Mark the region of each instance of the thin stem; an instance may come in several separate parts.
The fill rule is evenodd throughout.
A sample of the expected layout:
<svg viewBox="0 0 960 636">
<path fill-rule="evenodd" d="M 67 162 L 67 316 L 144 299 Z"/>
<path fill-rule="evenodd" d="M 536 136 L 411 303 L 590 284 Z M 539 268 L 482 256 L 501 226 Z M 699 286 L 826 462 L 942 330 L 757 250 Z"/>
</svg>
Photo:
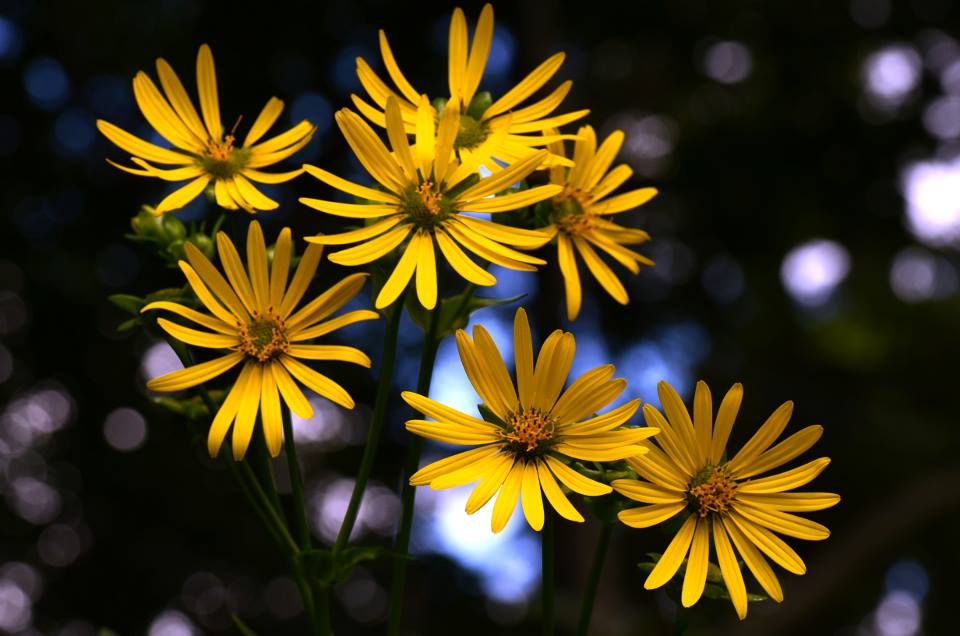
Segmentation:
<svg viewBox="0 0 960 636">
<path fill-rule="evenodd" d="M 589 578 L 582 603 L 577 636 L 587 636 L 591 620 L 594 605 L 605 558 L 613 530 L 613 524 L 605 522 L 602 526 L 595 550 Z"/>
<path fill-rule="evenodd" d="M 297 524 L 301 549 L 308 549 L 312 548 L 311 534 L 307 518 L 300 466 L 297 455 L 290 412 L 285 405 L 282 410 L 285 449 L 289 472 L 295 520 Z"/>
<path fill-rule="evenodd" d="M 542 635 L 547 636 L 553 636 L 555 620 L 554 613 L 555 561 L 554 512 L 548 508 L 545 512 L 544 525 L 541 534 L 542 560 Z"/>
<path fill-rule="evenodd" d="M 368 478 L 372 470 L 385 420 L 391 386 L 396 355 L 399 325 L 403 307 L 403 295 L 388 310 L 381 362 L 372 418 L 363 455 L 351 498 L 333 549 L 334 554 L 338 553 L 346 546 L 354 526 Z"/>
<path fill-rule="evenodd" d="M 247 461 L 236 462 L 241 473 L 253 492 L 255 499 L 264 510 L 271 524 L 278 533 L 290 553 L 294 555 L 299 554 L 299 548 L 289 533 L 283 520 L 272 504 L 269 497 Z"/>
<path fill-rule="evenodd" d="M 295 443 L 290 412 L 284 404 L 282 408 L 282 416 L 284 436 L 284 442 L 291 486 L 291 495 L 293 499 L 293 513 L 297 527 L 301 550 L 310 550 L 312 546 L 311 534 L 307 517 L 305 501 L 303 493 L 302 476 Z M 315 593 L 310 588 L 310 584 L 306 582 L 306 589 L 301 588 L 301 595 L 307 594 L 304 598 L 306 606 L 308 597 L 315 597 L 314 615 L 313 625 L 315 632 L 321 635 L 327 635 L 332 633 L 330 623 L 329 588 L 325 585 L 318 583 L 314 583 Z"/>
<path fill-rule="evenodd" d="M 395 636 L 399 633 L 400 619 L 403 604 L 407 561 L 404 557 L 408 551 L 411 534 L 416 492 L 416 488 L 409 483 L 409 478 L 418 468 L 424 439 L 414 435 L 410 442 L 402 473 L 404 480 L 402 487 L 402 508 L 400 525 L 395 546 L 395 551 L 398 558 L 394 559 L 388 615 L 388 636 Z M 427 332 L 424 338 L 416 390 L 418 394 L 425 395 L 429 393 L 433 370 L 439 345 L 437 334 L 439 319 L 439 309 L 431 310 Z"/>
</svg>

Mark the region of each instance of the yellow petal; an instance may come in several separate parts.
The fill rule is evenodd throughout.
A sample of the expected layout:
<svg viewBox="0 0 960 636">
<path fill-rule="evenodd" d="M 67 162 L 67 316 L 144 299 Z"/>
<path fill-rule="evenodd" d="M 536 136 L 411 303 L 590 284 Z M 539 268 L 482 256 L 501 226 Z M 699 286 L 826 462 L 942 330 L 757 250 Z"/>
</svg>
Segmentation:
<svg viewBox="0 0 960 636">
<path fill-rule="evenodd" d="M 526 407 L 531 407 L 534 384 L 533 375 L 534 370 L 532 337 L 526 311 L 520 306 L 515 313 L 514 326 L 514 343 L 516 378 L 520 404 Z"/>
<path fill-rule="evenodd" d="M 763 494 L 753 493 L 737 493 L 737 499 L 757 507 L 768 507 L 783 511 L 806 512 L 822 510 L 836 505 L 840 500 L 840 496 L 834 493 L 818 492 L 792 492 L 788 493 L 767 493 Z"/>
<path fill-rule="evenodd" d="M 286 370 L 306 386 L 315 392 L 339 405 L 349 409 L 353 408 L 355 404 L 353 399 L 340 385 L 289 356 L 284 355 L 279 358 Z"/>
<path fill-rule="evenodd" d="M 97 120 L 96 124 L 99 131 L 118 147 L 132 154 L 157 163 L 182 165 L 194 163 L 194 159 L 189 155 L 164 148 L 143 140 L 104 120 Z"/>
<path fill-rule="evenodd" d="M 303 393 L 281 364 L 272 363 L 268 366 L 273 382 L 277 387 L 285 402 L 292 412 L 302 419 L 309 420 L 313 417 L 314 412 L 313 408 Z"/>
<path fill-rule="evenodd" d="M 676 490 L 668 489 L 653 484 L 631 479 L 617 479 L 610 483 L 613 489 L 622 495 L 638 502 L 650 504 L 670 504 L 685 503 L 685 493 Z"/>
<path fill-rule="evenodd" d="M 158 378 L 151 379 L 147 384 L 147 388 L 152 391 L 163 392 L 169 392 L 178 391 L 195 386 L 224 373 L 244 359 L 244 354 L 236 352 L 218 358 L 167 374 Z"/>
<path fill-rule="evenodd" d="M 584 518 L 571 503 L 557 483 L 553 475 L 550 471 L 545 462 L 539 461 L 536 463 L 538 475 L 542 489 L 552 507 L 563 517 L 574 522 L 583 522 Z"/>
<path fill-rule="evenodd" d="M 432 238 L 429 232 L 421 230 L 416 271 L 416 288 L 419 301 L 424 308 L 431 310 L 437 305 L 437 282 L 436 257 Z"/>
<path fill-rule="evenodd" d="M 214 418 L 209 429 L 207 442 L 208 452 L 211 457 L 216 457 L 219 453 L 224 439 L 237 414 L 247 383 L 250 374 L 256 363 L 248 362 L 241 371 L 240 375 L 230 390 Z"/>
<path fill-rule="evenodd" d="M 743 395 L 743 389 L 742 384 L 736 383 L 729 390 L 724 397 L 718 410 L 717 416 L 712 438 L 710 456 L 711 462 L 715 464 L 721 460 L 733 425 L 739 410 Z"/>
<path fill-rule="evenodd" d="M 572 469 L 553 457 L 548 455 L 546 458 L 547 465 L 560 482 L 573 491 L 583 495 L 592 496 L 597 496 L 611 493 L 613 489 L 606 485 L 588 478 Z"/>
<path fill-rule="evenodd" d="M 181 81 L 172 68 L 162 57 L 156 61 L 156 66 L 162 87 L 178 116 L 196 137 L 201 140 L 206 140 L 208 135 Z"/>
<path fill-rule="evenodd" d="M 416 184 L 419 180 L 416 165 L 408 140 L 401 114 L 398 99 L 391 95 L 387 100 L 385 112 L 388 137 L 395 156 L 407 179 Z M 430 176 L 425 172 L 425 178 Z"/>
<path fill-rule="evenodd" d="M 472 491 L 465 504 L 465 510 L 468 514 L 472 514 L 483 507 L 502 485 L 514 464 L 514 458 L 510 455 L 500 454 L 497 458 L 497 463 L 489 469 L 487 474 Z"/>
<path fill-rule="evenodd" d="M 534 187 L 510 194 L 489 198 L 484 198 L 477 200 L 463 201 L 459 204 L 459 208 L 464 211 L 477 212 L 487 212 L 494 213 L 511 211 L 534 204 L 554 196 L 562 191 L 562 186 L 550 184 Z"/>
<path fill-rule="evenodd" d="M 615 196 L 605 200 L 592 206 L 591 211 L 597 214 L 613 214 L 633 209 L 642 205 L 652 199 L 658 192 L 656 188 L 649 187 L 639 189 Z"/>
<path fill-rule="evenodd" d="M 439 476 L 448 472 L 453 471 L 481 459 L 495 455 L 500 450 L 496 447 L 488 445 L 458 453 L 431 463 L 419 469 L 409 480 L 411 485 L 426 485 Z"/>
<path fill-rule="evenodd" d="M 793 401 L 787 401 L 775 410 L 765 422 L 755 433 L 727 465 L 732 474 L 736 477 L 740 469 L 749 470 L 750 464 L 778 438 L 791 418 L 793 411 Z"/>
<path fill-rule="evenodd" d="M 212 138 L 219 141 L 222 135 L 215 70 L 212 54 L 209 45 L 203 44 L 198 53 L 196 68 L 198 88 L 201 109 L 207 130 Z"/>
<path fill-rule="evenodd" d="M 829 537 L 830 533 L 829 529 L 820 524 L 793 514 L 766 507 L 755 507 L 748 504 L 735 502 L 734 509 L 750 522 L 770 529 L 781 534 L 805 540 L 823 540 Z"/>
<path fill-rule="evenodd" d="M 738 492 L 749 493 L 776 493 L 794 489 L 805 485 L 811 481 L 823 471 L 831 460 L 824 457 L 787 471 L 770 476 L 754 480 L 749 480 L 740 484 L 738 488 Z"/>
<path fill-rule="evenodd" d="M 339 245 L 360 242 L 376 237 L 382 234 L 399 223 L 403 219 L 398 214 L 381 220 L 369 225 L 358 229 L 331 235 L 319 235 L 311 237 L 304 237 L 309 242 L 324 245 Z"/>
<path fill-rule="evenodd" d="M 247 234 L 247 267 L 257 306 L 262 313 L 270 304 L 270 287 L 268 275 L 266 247 L 262 231 L 258 222 L 253 220 L 248 227 Z"/>
<path fill-rule="evenodd" d="M 273 125 L 276 121 L 284 108 L 284 102 L 276 97 L 271 97 L 261 111 L 249 130 L 242 146 L 246 148 L 257 142 Z"/>
<path fill-rule="evenodd" d="M 493 9 L 492 4 L 486 3 L 482 10 L 476 26 L 463 78 L 460 86 L 463 102 L 469 104 L 479 86 L 488 57 L 492 40 L 494 24 Z"/>
<path fill-rule="evenodd" d="M 396 61 L 388 42 L 385 32 L 381 29 L 379 32 L 379 41 L 382 59 L 390 77 L 406 99 L 413 103 L 419 101 L 419 95 L 402 73 Z"/>
<path fill-rule="evenodd" d="M 166 196 L 155 208 L 155 214 L 159 215 L 181 208 L 201 194 L 205 190 L 210 179 L 207 175 L 202 175 Z"/>
<path fill-rule="evenodd" d="M 744 535 L 733 521 L 723 518 L 722 523 L 748 568 L 769 596 L 778 603 L 783 601 L 782 589 L 773 570 L 751 541 Z"/>
<path fill-rule="evenodd" d="M 301 257 L 300 261 L 280 306 L 280 313 L 283 318 L 287 318 L 302 298 L 308 287 L 317 269 L 323 250 L 322 246 L 309 244 Z"/>
<path fill-rule="evenodd" d="M 709 387 L 702 381 L 697 381 L 694 399 L 694 412 L 693 423 L 697 445 L 697 458 L 699 463 L 707 463 L 709 459 L 712 436 L 712 399 Z"/>
<path fill-rule="evenodd" d="M 669 582 L 677 572 L 684 558 L 693 539 L 697 521 L 696 513 L 692 513 L 687 518 L 662 555 L 654 568 L 650 573 L 644 583 L 644 588 L 649 590 L 658 588 Z M 624 511 L 620 513 L 621 519 L 623 514 L 630 511 Z"/>
<path fill-rule="evenodd" d="M 187 344 L 200 347 L 219 349 L 224 349 L 236 346 L 240 343 L 236 333 L 230 335 L 205 332 L 186 327 L 160 317 L 157 322 L 162 329 L 178 340 Z"/>
<path fill-rule="evenodd" d="M 382 287 L 375 301 L 375 308 L 382 309 L 391 305 L 404 291 L 414 273 L 420 258 L 420 234 L 414 234 L 393 271 Z M 409 231 L 408 227 L 405 231 Z"/>
<path fill-rule="evenodd" d="M 240 299 L 247 311 L 252 314 L 258 308 L 249 279 L 239 255 L 235 247 L 223 231 L 217 233 L 217 250 L 223 267 L 232 288 Z"/>
<path fill-rule="evenodd" d="M 309 164 L 305 164 L 304 169 L 306 172 L 323 182 L 337 189 L 359 198 L 368 200 L 394 204 L 399 203 L 399 199 L 395 194 L 381 190 L 360 185 L 337 176 L 327 171 Z"/>
<path fill-rule="evenodd" d="M 506 112 L 531 95 L 550 79 L 559 69 L 565 58 L 565 54 L 561 52 L 550 57 L 535 69 L 520 82 L 491 105 L 483 115 L 482 120 L 488 120 L 497 115 Z"/>
<path fill-rule="evenodd" d="M 540 531 L 544 523 L 544 509 L 536 462 L 529 462 L 524 464 L 522 478 L 521 501 L 524 514 L 530 526 L 536 531 Z"/>
<path fill-rule="evenodd" d="M 573 240 L 576 247 L 593 276 L 610 295 L 615 300 L 624 306 L 630 301 L 626 290 L 621 282 L 607 264 L 603 262 L 589 244 L 581 236 L 574 236 Z"/>
<path fill-rule="evenodd" d="M 141 313 L 156 310 L 167 310 L 186 318 L 198 324 L 223 334 L 232 335 L 237 335 L 237 330 L 235 324 L 235 320 L 231 319 L 231 323 L 226 323 L 222 320 L 212 316 L 207 315 L 185 306 L 175 303 L 167 301 L 156 301 L 146 305 L 141 309 Z M 231 316 L 227 312 L 226 316 Z"/>
<path fill-rule="evenodd" d="M 379 319 L 380 315 L 376 312 L 369 310 L 354 310 L 327 321 L 322 322 L 307 328 L 288 334 L 289 342 L 296 342 L 313 339 L 327 334 L 346 326 L 357 322 L 371 320 Z"/>
<path fill-rule="evenodd" d="M 313 360 L 330 360 L 354 363 L 367 368 L 371 368 L 371 360 L 366 354 L 357 348 L 341 345 L 311 345 L 291 344 L 288 348 L 288 354 L 294 357 Z"/>
<path fill-rule="evenodd" d="M 271 457 L 277 457 L 281 449 L 283 437 L 283 427 L 279 394 L 277 385 L 273 379 L 273 373 L 265 368 L 261 383 L 261 394 L 260 399 L 264 440 Z M 269 363 L 269 367 L 277 366 L 277 363 Z"/>
<path fill-rule="evenodd" d="M 269 304 L 276 309 L 280 309 L 289 274 L 290 264 L 292 253 L 292 243 L 291 230 L 285 227 L 281 230 L 274 247 L 273 257 L 270 269 L 269 294 Z"/>
<path fill-rule="evenodd" d="M 523 463 L 515 462 L 501 487 L 494 506 L 491 523 L 492 532 L 497 533 L 503 530 L 513 513 L 521 486 L 523 471 Z"/>
<path fill-rule="evenodd" d="M 241 396 L 237 417 L 233 428 L 232 439 L 232 450 L 234 459 L 238 461 L 243 459 L 248 448 L 256 421 L 259 407 L 263 374 L 263 365 L 251 361 L 247 382 Z"/>
<path fill-rule="evenodd" d="M 462 10 L 458 6 L 454 11 L 449 27 L 448 80 L 450 95 L 459 97 L 463 95 L 462 85 L 466 75 L 468 41 L 466 20 Z"/>
<path fill-rule="evenodd" d="M 327 317 L 350 301 L 362 288 L 368 276 L 368 273 L 354 273 L 337 282 L 298 311 L 287 319 L 286 326 L 289 333 L 297 333 L 301 327 L 311 325 Z"/>
<path fill-rule="evenodd" d="M 432 169 L 435 150 L 435 111 L 426 95 L 422 95 L 418 106 L 416 124 L 416 148 L 417 162 L 424 179 L 429 179 Z"/>
<path fill-rule="evenodd" d="M 461 276 L 468 281 L 480 286 L 492 286 L 497 282 L 495 277 L 472 261 L 442 227 L 436 230 L 434 235 L 441 252 L 452 268 Z"/>
<path fill-rule="evenodd" d="M 721 522 L 714 522 L 712 528 L 715 548 L 723 580 L 738 616 L 742 620 L 747 616 L 747 594 L 741 571 L 728 536 Z"/>
<path fill-rule="evenodd" d="M 581 305 L 581 288 L 577 263 L 575 258 L 571 240 L 566 234 L 558 234 L 558 262 L 564 282 L 566 302 L 567 319 L 571 321 L 576 319 L 579 313 Z"/>
<path fill-rule="evenodd" d="M 342 265 L 351 266 L 365 264 L 376 260 L 391 252 L 401 244 L 411 232 L 414 226 L 410 224 L 404 224 L 390 230 L 377 237 L 350 248 L 342 250 L 330 255 L 330 261 Z M 406 250 L 410 249 L 409 243 Z"/>
<path fill-rule="evenodd" d="M 731 513 L 730 518 L 750 541 L 775 562 L 788 571 L 801 576 L 806 573 L 806 567 L 800 556 L 781 539 L 762 526 L 752 523 L 742 516 Z"/>
<path fill-rule="evenodd" d="M 823 427 L 819 425 L 812 425 L 802 429 L 763 453 L 747 466 L 738 470 L 736 478 L 740 480 L 748 478 L 785 464 L 810 448 L 822 435 Z"/>
<path fill-rule="evenodd" d="M 682 589 L 681 599 L 683 607 L 689 607 L 696 603 L 702 595 L 706 580 L 709 555 L 709 523 L 705 520 L 698 520 L 695 530 L 689 553 Z"/>
</svg>

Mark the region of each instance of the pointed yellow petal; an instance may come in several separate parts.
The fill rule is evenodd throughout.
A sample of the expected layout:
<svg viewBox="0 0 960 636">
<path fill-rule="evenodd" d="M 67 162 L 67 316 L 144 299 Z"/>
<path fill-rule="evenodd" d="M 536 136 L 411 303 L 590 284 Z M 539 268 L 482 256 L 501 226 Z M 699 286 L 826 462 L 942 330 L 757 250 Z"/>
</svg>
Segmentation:
<svg viewBox="0 0 960 636">
<path fill-rule="evenodd" d="M 537 461 L 536 465 L 541 487 L 550 504 L 562 517 L 575 522 L 583 522 L 584 518 L 571 503 L 560 487 L 544 461 Z"/>
<path fill-rule="evenodd" d="M 222 374 L 238 364 L 245 357 L 242 353 L 234 352 L 213 360 L 182 369 L 148 381 L 147 388 L 152 391 L 161 392 L 171 392 L 190 388 Z"/>
<path fill-rule="evenodd" d="M 238 461 L 243 459 L 250 443 L 259 408 L 263 375 L 263 365 L 251 361 L 249 365 L 250 370 L 246 384 L 243 389 L 237 415 L 232 434 L 232 450 L 234 459 Z"/>
<path fill-rule="evenodd" d="M 712 528 L 715 548 L 723 580 L 738 616 L 742 620 L 747 616 L 747 594 L 741 571 L 728 536 L 721 522 L 714 522 Z"/>
<path fill-rule="evenodd" d="M 196 68 L 197 80 L 201 109 L 207 130 L 212 138 L 219 141 L 222 137 L 222 129 L 221 125 L 214 63 L 212 53 L 208 45 L 203 44 L 198 53 Z"/>
<path fill-rule="evenodd" d="M 241 371 L 239 377 L 231 388 L 226 398 L 217 412 L 209 429 L 207 442 L 208 452 L 211 457 L 216 457 L 219 453 L 224 439 L 237 414 L 249 376 L 256 363 L 248 362 Z"/>
<path fill-rule="evenodd" d="M 669 582 L 677 572 L 685 557 L 692 542 L 697 524 L 697 515 L 693 512 L 687 518 L 662 555 L 654 568 L 650 573 L 644 583 L 644 588 L 649 590 L 658 588 Z M 620 515 L 622 520 L 623 513 L 631 511 L 623 511 Z"/>
<path fill-rule="evenodd" d="M 513 513 L 521 486 L 523 473 L 523 463 L 515 462 L 501 487 L 494 506 L 491 523 L 492 532 L 497 533 L 503 530 Z"/>
</svg>

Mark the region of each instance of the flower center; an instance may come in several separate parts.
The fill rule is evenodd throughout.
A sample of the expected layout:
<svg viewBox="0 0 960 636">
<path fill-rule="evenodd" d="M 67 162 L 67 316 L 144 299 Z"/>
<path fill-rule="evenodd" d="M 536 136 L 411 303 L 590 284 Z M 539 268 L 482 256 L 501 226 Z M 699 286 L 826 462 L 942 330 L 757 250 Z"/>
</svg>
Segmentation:
<svg viewBox="0 0 960 636">
<path fill-rule="evenodd" d="M 271 306 L 264 315 L 254 310 L 252 322 L 239 325 L 240 344 L 239 350 L 249 356 L 264 362 L 278 355 L 287 351 L 289 345 L 284 322 Z"/>
<path fill-rule="evenodd" d="M 529 453 L 539 449 L 548 441 L 552 439 L 555 431 L 555 421 L 536 408 L 521 408 L 511 417 L 508 429 L 502 433 L 504 439 L 514 446 L 514 450 Z"/>
<path fill-rule="evenodd" d="M 468 115 L 460 115 L 460 126 L 454 144 L 455 149 L 458 150 L 462 148 L 471 149 L 476 147 L 486 140 L 489 134 L 488 128 L 486 124 Z"/>
<path fill-rule="evenodd" d="M 200 165 L 208 173 L 221 178 L 229 178 L 241 171 L 249 160 L 249 150 L 242 148 L 234 148 L 235 138 L 233 134 L 228 134 L 222 140 L 209 139 L 205 150 L 200 159 Z"/>
<path fill-rule="evenodd" d="M 586 192 L 566 185 L 561 193 L 555 196 L 552 201 L 554 205 L 554 221 L 559 230 L 569 235 L 577 235 L 587 231 L 594 227 L 594 215 L 585 209 L 591 198 Z"/>
<path fill-rule="evenodd" d="M 409 215 L 418 226 L 429 228 L 434 226 L 449 216 L 452 210 L 450 205 L 442 193 L 435 191 L 433 182 L 425 181 L 417 185 L 410 185 L 405 191 L 400 204 L 401 211 Z"/>
<path fill-rule="evenodd" d="M 731 501 L 736 493 L 738 485 L 731 477 L 728 469 L 724 466 L 707 466 L 696 475 L 691 482 L 688 492 L 688 502 L 698 513 L 700 517 L 705 517 L 711 513 L 723 515 L 728 512 Z"/>
</svg>

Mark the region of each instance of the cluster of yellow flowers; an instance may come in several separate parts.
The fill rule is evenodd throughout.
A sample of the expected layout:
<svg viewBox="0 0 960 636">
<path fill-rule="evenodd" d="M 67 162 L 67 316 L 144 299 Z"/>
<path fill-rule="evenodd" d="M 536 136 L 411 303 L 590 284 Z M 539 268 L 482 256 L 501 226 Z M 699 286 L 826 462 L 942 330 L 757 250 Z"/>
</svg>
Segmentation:
<svg viewBox="0 0 960 636">
<path fill-rule="evenodd" d="M 449 37 L 449 96 L 435 101 L 414 89 L 399 68 L 383 31 L 378 42 L 392 88 L 360 57 L 356 72 L 368 98 L 352 95 L 356 111 L 343 107 L 334 117 L 346 141 L 372 180 L 370 185 L 354 183 L 313 165 L 277 174 L 259 170 L 293 155 L 310 141 L 317 127 L 306 120 L 267 141 L 260 141 L 281 114 L 283 102 L 271 97 L 239 146 L 221 123 L 213 58 L 208 46 L 200 47 L 196 69 L 201 118 L 177 75 L 162 58 L 156 62 L 162 93 L 145 72 L 133 80 L 135 97 L 146 119 L 173 147 L 157 146 L 100 120 L 101 133 L 130 154 L 134 167 L 113 164 L 130 173 L 186 183 L 155 206 L 157 215 L 177 210 L 205 191 L 222 208 L 254 212 L 279 206 L 251 183 L 282 183 L 304 172 L 357 199 L 354 203 L 306 197 L 300 202 L 323 213 L 359 220 L 361 227 L 336 234 L 304 237 L 308 244 L 290 278 L 294 249 L 291 229 L 282 229 L 269 255 L 259 223 L 248 224 L 245 265 L 232 241 L 222 232 L 215 239 L 223 274 L 189 242 L 179 265 L 204 311 L 169 301 L 152 302 L 143 311 L 164 310 L 194 323 L 191 327 L 161 317 L 157 322 L 170 336 L 187 344 L 219 351 L 218 357 L 150 381 L 152 391 L 178 391 L 204 383 L 240 365 L 240 372 L 213 419 L 208 436 L 209 453 L 216 456 L 231 426 L 233 457 L 244 457 L 259 413 L 267 449 L 276 457 L 282 445 L 281 402 L 306 419 L 313 411 L 299 384 L 349 409 L 355 404 L 345 389 L 301 360 L 336 360 L 370 367 L 370 358 L 357 348 L 314 342 L 347 324 L 379 318 L 373 310 L 356 310 L 331 317 L 361 290 L 367 274 L 354 273 L 300 307 L 327 246 L 351 245 L 328 256 L 343 267 L 389 262 L 393 268 L 375 295 L 377 310 L 395 304 L 413 280 L 418 302 L 429 311 L 438 306 L 438 259 L 474 286 L 493 286 L 496 282 L 486 263 L 528 272 L 547 262 L 527 252 L 554 242 L 565 286 L 567 317 L 575 320 L 582 304 L 577 252 L 592 275 L 617 302 L 628 304 L 627 291 L 597 249 L 635 274 L 652 261 L 629 247 L 649 240 L 648 233 L 616 224 L 613 215 L 637 208 L 657 193 L 650 187 L 614 194 L 633 174 L 627 165 L 612 167 L 625 137 L 617 130 L 600 143 L 589 124 L 570 134 L 559 129 L 589 113 L 585 110 L 554 115 L 572 87 L 568 80 L 540 100 L 527 103 L 561 68 L 563 53 L 550 57 L 498 100 L 479 92 L 493 35 L 493 8 L 488 4 L 481 12 L 471 41 L 463 11 L 454 10 Z M 817 442 L 823 428 L 810 425 L 775 445 L 793 413 L 790 401 L 779 407 L 735 455 L 727 457 L 726 447 L 743 395 L 739 384 L 728 390 L 715 416 L 707 384 L 697 383 L 691 415 L 674 389 L 662 381 L 659 386 L 661 408 L 643 405 L 644 426 L 628 425 L 641 407 L 637 399 L 601 414 L 628 386 L 604 364 L 567 383 L 575 352 L 574 335 L 556 329 L 536 354 L 526 312 L 515 312 L 513 373 L 483 326 L 454 334 L 463 366 L 482 403 L 480 419 L 413 392 L 403 392 L 403 400 L 426 417 L 405 423 L 410 433 L 441 442 L 472 447 L 420 468 L 409 482 L 438 489 L 477 483 L 465 506 L 472 514 L 493 499 L 492 531 L 504 529 L 519 499 L 530 527 L 540 531 L 546 514 L 543 499 L 564 519 L 583 522 L 567 491 L 595 498 L 614 492 L 644 505 L 621 509 L 619 519 L 628 526 L 648 527 L 681 517 L 679 529 L 645 582 L 647 589 L 666 585 L 683 565 L 682 604 L 692 606 L 703 594 L 712 550 L 738 616 L 747 615 L 747 596 L 740 559 L 770 597 L 780 602 L 783 594 L 767 558 L 793 573 L 803 574 L 804 562 L 777 534 L 814 541 L 828 537 L 827 528 L 791 513 L 825 509 L 840 501 L 834 493 L 790 492 L 812 481 L 830 461 L 825 457 L 771 476 L 757 477 L 794 459 Z M 538 223 L 523 228 L 477 217 L 534 207 Z M 632 477 L 603 483 L 594 467 L 616 462 Z"/>
</svg>

